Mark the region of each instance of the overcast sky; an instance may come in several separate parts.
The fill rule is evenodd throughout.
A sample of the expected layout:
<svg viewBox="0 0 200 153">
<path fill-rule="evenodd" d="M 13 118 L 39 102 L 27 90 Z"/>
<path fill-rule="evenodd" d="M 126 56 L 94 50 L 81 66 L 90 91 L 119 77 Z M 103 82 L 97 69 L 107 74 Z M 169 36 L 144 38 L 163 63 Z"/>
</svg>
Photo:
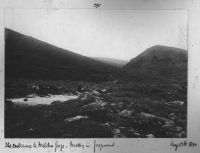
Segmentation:
<svg viewBox="0 0 200 153">
<path fill-rule="evenodd" d="M 86 56 L 97 57 L 106 57 L 120 59 L 129 60 L 142 52 L 146 49 L 154 45 L 163 45 L 176 47 L 184 49 L 187 49 L 187 15 L 185 11 L 175 10 L 146 10 L 148 11 L 140 10 L 105 10 L 97 9 L 99 10 L 91 9 L 69 9 L 65 10 L 57 9 L 6 9 L 5 20 L 5 27 L 12 29 L 23 34 L 28 35 L 51 44 Z"/>
</svg>

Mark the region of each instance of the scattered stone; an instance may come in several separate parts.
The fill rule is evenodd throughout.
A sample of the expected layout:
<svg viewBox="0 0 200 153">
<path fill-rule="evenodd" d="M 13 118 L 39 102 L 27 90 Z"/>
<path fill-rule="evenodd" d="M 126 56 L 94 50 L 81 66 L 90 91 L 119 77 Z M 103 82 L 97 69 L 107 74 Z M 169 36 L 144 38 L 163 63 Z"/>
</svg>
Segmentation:
<svg viewBox="0 0 200 153">
<path fill-rule="evenodd" d="M 182 127 L 176 126 L 175 129 L 176 127 L 176 132 L 180 132 L 184 129 Z"/>
<path fill-rule="evenodd" d="M 167 102 L 168 105 L 176 105 L 183 106 L 184 104 L 184 102 L 182 101 L 176 101 L 178 100 L 174 101 Z"/>
<path fill-rule="evenodd" d="M 172 123 L 164 123 L 166 124 L 161 127 L 167 131 L 176 132 L 180 132 L 184 129 L 183 128 L 178 126 L 174 126 L 174 122 L 170 122 Z"/>
<path fill-rule="evenodd" d="M 135 138 L 141 137 L 140 133 L 132 128 L 131 128 L 127 130 L 127 136 L 130 137 L 137 137 Z"/>
<path fill-rule="evenodd" d="M 145 119 L 149 119 L 149 120 L 153 119 L 163 122 L 171 121 L 170 120 L 162 117 L 160 117 L 150 114 L 142 112 L 140 113 L 140 117 L 141 117 Z"/>
<path fill-rule="evenodd" d="M 124 110 L 118 113 L 118 115 L 122 117 L 130 117 L 132 113 L 133 112 L 126 110 Z"/>
<path fill-rule="evenodd" d="M 174 126 L 174 121 L 170 120 L 169 120 L 165 121 L 164 127 L 165 126 Z"/>
<path fill-rule="evenodd" d="M 173 101 L 174 104 L 182 106 L 184 103 L 183 101 Z"/>
<path fill-rule="evenodd" d="M 114 103 L 109 104 L 112 106 L 116 106 L 118 104 Z"/>
<path fill-rule="evenodd" d="M 174 137 L 179 138 L 186 138 L 187 134 L 186 135 L 186 131 L 183 131 L 174 135 L 176 136 Z"/>
<path fill-rule="evenodd" d="M 61 136 L 64 138 L 71 138 L 73 136 L 71 134 L 67 133 L 66 133 Z"/>
<path fill-rule="evenodd" d="M 99 96 L 100 94 L 98 91 L 94 90 L 93 89 L 92 94 Z"/>
<path fill-rule="evenodd" d="M 178 119 L 176 123 L 179 127 L 180 126 L 184 127 L 186 124 L 186 120 Z"/>
<path fill-rule="evenodd" d="M 65 119 L 65 122 L 70 122 L 82 119 L 87 119 L 89 117 L 87 116 L 76 116 L 74 117 L 73 117 Z"/>
<path fill-rule="evenodd" d="M 148 138 L 154 138 L 156 137 L 152 134 L 149 134 L 145 136 Z"/>
<path fill-rule="evenodd" d="M 121 133 L 120 129 L 113 129 L 112 134 L 113 132 L 114 138 L 120 138 L 121 137 Z"/>
<path fill-rule="evenodd" d="M 179 118 L 175 115 L 170 118 L 170 119 L 174 121 L 178 119 Z"/>
<path fill-rule="evenodd" d="M 170 113 L 168 116 L 168 118 L 170 118 L 174 116 L 175 114 L 174 113 Z"/>
<path fill-rule="evenodd" d="M 126 128 L 127 127 L 119 127 L 120 131 L 125 132 Z"/>
<path fill-rule="evenodd" d="M 106 127 L 110 128 L 112 126 L 108 123 L 104 123 L 103 126 Z"/>
<path fill-rule="evenodd" d="M 102 89 L 101 91 L 102 93 L 106 93 L 107 91 L 107 89 Z"/>
<path fill-rule="evenodd" d="M 32 128 L 31 128 L 27 130 L 27 131 L 31 132 L 36 130 Z"/>
<path fill-rule="evenodd" d="M 34 98 L 38 96 L 34 93 L 32 94 L 30 94 L 25 97 L 27 98 Z"/>
</svg>

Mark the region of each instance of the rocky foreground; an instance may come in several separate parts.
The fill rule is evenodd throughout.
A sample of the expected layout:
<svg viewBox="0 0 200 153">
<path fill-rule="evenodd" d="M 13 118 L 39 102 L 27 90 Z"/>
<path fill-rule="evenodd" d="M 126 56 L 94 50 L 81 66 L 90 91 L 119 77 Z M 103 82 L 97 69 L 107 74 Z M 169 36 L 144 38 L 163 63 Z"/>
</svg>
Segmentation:
<svg viewBox="0 0 200 153">
<path fill-rule="evenodd" d="M 117 79 L 116 81 L 98 84 L 81 82 L 77 83 L 68 82 L 61 85 L 53 83 L 50 86 L 49 83 L 43 84 L 39 82 L 34 83 L 30 82 L 25 82 L 25 85 L 17 84 L 7 89 L 7 93 L 12 93 L 12 97 L 24 97 L 24 101 L 29 102 L 26 100 L 32 96 L 46 96 L 53 93 L 58 94 L 62 94 L 77 95 L 77 99 L 62 101 L 54 101 L 49 105 L 22 106 L 14 103 L 10 100 L 5 100 L 5 137 L 12 138 L 84 138 L 182 138 L 186 137 L 187 113 L 187 104 L 185 98 L 180 98 L 183 93 L 184 87 L 173 85 L 169 85 L 164 88 L 154 85 L 154 87 L 148 84 L 126 83 Z M 25 92 L 18 92 L 23 89 Z M 14 90 L 17 86 L 18 91 Z M 15 91 L 15 96 L 12 92 Z"/>
</svg>

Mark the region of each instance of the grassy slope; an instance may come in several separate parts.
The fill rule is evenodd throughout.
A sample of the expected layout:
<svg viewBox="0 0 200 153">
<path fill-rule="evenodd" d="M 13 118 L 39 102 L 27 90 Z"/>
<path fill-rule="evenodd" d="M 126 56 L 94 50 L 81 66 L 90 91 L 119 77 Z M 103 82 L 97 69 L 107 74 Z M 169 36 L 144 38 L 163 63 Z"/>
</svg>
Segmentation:
<svg viewBox="0 0 200 153">
<path fill-rule="evenodd" d="M 6 78 L 16 78 L 39 79 L 43 79 L 48 80 L 52 79 L 75 80 L 101 80 L 112 79 L 113 74 L 118 71 L 118 68 L 109 65 L 78 54 L 59 48 L 49 44 L 30 37 L 21 34 L 5 28 L 5 36 L 6 34 L 5 43 L 5 72 Z"/>
</svg>

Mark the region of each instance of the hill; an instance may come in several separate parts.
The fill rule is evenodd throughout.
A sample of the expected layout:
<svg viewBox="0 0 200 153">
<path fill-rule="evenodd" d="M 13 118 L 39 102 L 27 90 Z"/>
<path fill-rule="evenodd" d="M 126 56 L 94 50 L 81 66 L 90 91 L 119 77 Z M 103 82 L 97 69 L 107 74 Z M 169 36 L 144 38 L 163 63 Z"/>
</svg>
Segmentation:
<svg viewBox="0 0 200 153">
<path fill-rule="evenodd" d="M 159 45 L 155 46 L 154 46 L 147 49 L 142 53 L 134 58 L 128 63 L 123 67 L 123 70 L 136 77 L 148 79 L 148 78 L 153 79 L 174 80 L 178 81 L 179 79 L 181 80 L 185 80 L 186 82 L 187 76 L 187 53 L 185 50 L 172 47 L 162 46 L 157 46 Z"/>
<path fill-rule="evenodd" d="M 98 60 L 96 61 L 100 61 L 106 64 L 121 68 L 124 66 L 128 63 L 128 61 L 117 59 L 102 57 L 95 57 L 92 59 Z"/>
<path fill-rule="evenodd" d="M 115 74 L 118 70 L 117 68 L 112 66 L 95 60 L 88 57 L 77 54 L 67 50 L 62 49 L 31 37 L 24 35 L 9 29 L 5 29 L 5 73 L 6 79 L 10 78 L 27 79 L 57 80 L 74 80 L 97 81 L 103 81 L 112 79 Z"/>
</svg>

